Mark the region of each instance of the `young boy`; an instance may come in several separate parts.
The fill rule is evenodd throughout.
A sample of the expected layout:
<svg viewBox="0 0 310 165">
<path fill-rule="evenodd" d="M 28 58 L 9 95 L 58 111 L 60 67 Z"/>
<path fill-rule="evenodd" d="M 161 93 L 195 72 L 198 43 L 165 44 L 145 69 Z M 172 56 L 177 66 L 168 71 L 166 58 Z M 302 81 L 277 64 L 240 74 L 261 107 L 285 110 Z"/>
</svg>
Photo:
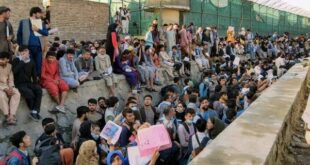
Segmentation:
<svg viewBox="0 0 310 165">
<path fill-rule="evenodd" d="M 14 82 L 17 88 L 21 94 L 25 99 L 29 109 L 31 111 L 29 115 L 34 121 L 39 121 L 41 118 L 40 114 L 39 116 L 41 105 L 42 93 L 42 89 L 38 82 L 38 79 L 36 69 L 36 65 L 30 58 L 30 56 L 28 48 L 24 46 L 20 46 L 18 52 L 19 50 L 19 54 L 13 61 L 13 65 L 12 63 L 13 68 L 14 78 Z"/>
<path fill-rule="evenodd" d="M 15 165 L 19 164 L 26 165 L 31 165 L 31 162 L 30 157 L 27 151 L 28 147 L 32 146 L 31 145 L 31 141 L 30 136 L 27 135 L 25 131 L 19 131 L 11 136 L 10 139 L 11 143 L 17 148 L 13 151 L 12 151 L 9 157 L 9 161 L 8 159 L 6 163 L 8 165 Z"/>
<path fill-rule="evenodd" d="M 182 149 L 182 157 L 179 164 L 183 165 L 187 164 L 187 161 L 190 155 L 190 152 L 188 152 L 188 147 L 190 139 L 191 136 L 195 134 L 196 130 L 194 126 L 193 121 L 195 114 L 195 110 L 193 109 L 187 109 L 185 112 L 185 120 L 178 128 L 178 135 L 179 139 Z"/>
</svg>

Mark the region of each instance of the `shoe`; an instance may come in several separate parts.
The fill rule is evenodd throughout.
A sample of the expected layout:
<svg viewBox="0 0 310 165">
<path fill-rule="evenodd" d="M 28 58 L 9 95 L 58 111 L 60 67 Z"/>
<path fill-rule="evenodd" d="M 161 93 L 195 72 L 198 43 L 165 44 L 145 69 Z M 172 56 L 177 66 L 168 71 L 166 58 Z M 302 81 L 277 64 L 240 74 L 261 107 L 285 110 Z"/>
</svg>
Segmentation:
<svg viewBox="0 0 310 165">
<path fill-rule="evenodd" d="M 37 120 L 40 120 L 42 118 L 39 114 L 38 112 L 36 115 Z"/>
<path fill-rule="evenodd" d="M 12 118 L 6 122 L 8 123 L 6 124 L 11 125 L 16 125 L 17 121 Z"/>
<path fill-rule="evenodd" d="M 17 121 L 16 115 L 12 115 L 12 119 L 14 122 L 18 122 Z"/>
<path fill-rule="evenodd" d="M 72 88 L 72 90 L 73 92 L 78 93 L 78 92 L 77 88 Z"/>
<path fill-rule="evenodd" d="M 141 88 L 145 88 L 147 84 L 145 82 L 141 82 L 140 86 Z"/>
<path fill-rule="evenodd" d="M 152 92 L 152 88 L 148 87 L 145 88 L 145 89 L 150 92 Z"/>
<path fill-rule="evenodd" d="M 59 112 L 60 111 L 56 108 L 58 107 L 54 108 L 50 110 L 47 111 L 50 113 L 55 114 Z"/>
<path fill-rule="evenodd" d="M 9 119 L 9 115 L 5 115 L 5 118 L 4 122 L 9 122 L 10 118 Z"/>
<path fill-rule="evenodd" d="M 56 106 L 56 109 L 60 112 L 65 114 L 66 113 L 65 108 L 64 106 Z"/>
<path fill-rule="evenodd" d="M 30 118 L 35 121 L 38 122 L 39 119 L 37 118 L 37 114 L 31 112 L 29 115 Z"/>
<path fill-rule="evenodd" d="M 161 86 L 162 85 L 160 81 L 155 81 L 154 84 L 158 86 Z"/>
</svg>

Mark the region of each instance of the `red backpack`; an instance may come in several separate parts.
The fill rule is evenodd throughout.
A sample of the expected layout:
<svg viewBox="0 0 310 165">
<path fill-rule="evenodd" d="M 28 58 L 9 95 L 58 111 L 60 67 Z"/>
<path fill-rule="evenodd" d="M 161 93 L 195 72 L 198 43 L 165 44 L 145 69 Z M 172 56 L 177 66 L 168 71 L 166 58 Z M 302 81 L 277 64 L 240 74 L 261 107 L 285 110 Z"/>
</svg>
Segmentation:
<svg viewBox="0 0 310 165">
<path fill-rule="evenodd" d="M 6 165 L 9 160 L 14 157 L 18 158 L 19 160 L 19 164 L 21 164 L 23 158 L 22 157 L 18 152 L 19 151 L 15 150 L 11 152 L 8 156 L 1 159 L 0 160 L 0 165 Z"/>
</svg>

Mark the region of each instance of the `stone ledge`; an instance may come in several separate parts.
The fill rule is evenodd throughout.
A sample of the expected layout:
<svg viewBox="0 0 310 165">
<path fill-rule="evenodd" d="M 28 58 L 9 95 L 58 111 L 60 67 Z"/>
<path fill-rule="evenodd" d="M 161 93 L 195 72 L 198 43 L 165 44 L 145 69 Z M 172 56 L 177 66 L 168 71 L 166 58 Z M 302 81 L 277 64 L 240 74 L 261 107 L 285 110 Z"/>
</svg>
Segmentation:
<svg viewBox="0 0 310 165">
<path fill-rule="evenodd" d="M 288 116 L 292 114 L 291 110 L 296 100 L 300 99 L 298 94 L 304 92 L 302 89 L 304 83 L 308 72 L 308 67 L 303 68 L 302 64 L 296 64 L 276 83 L 272 86 L 264 91 L 260 97 L 248 108 L 244 114 L 237 119 L 229 126 L 190 163 L 190 165 L 199 165 L 203 164 L 214 165 L 230 165 L 253 164 L 276 164 L 275 162 L 271 162 L 268 160 L 277 160 L 279 155 L 271 155 L 278 146 L 275 145 L 282 134 L 282 129 L 286 129 L 286 127 Z"/>
</svg>

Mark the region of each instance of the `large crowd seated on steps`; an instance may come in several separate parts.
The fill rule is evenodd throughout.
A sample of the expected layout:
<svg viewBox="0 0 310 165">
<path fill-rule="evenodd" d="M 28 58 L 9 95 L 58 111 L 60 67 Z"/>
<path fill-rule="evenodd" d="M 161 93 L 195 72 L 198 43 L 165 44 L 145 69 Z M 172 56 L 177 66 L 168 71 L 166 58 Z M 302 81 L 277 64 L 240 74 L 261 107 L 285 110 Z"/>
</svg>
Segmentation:
<svg viewBox="0 0 310 165">
<path fill-rule="evenodd" d="M 308 36 L 300 35 L 294 39 L 289 33 L 261 36 L 241 27 L 239 34 L 235 32 L 234 27 L 228 26 L 226 37 L 220 37 L 215 26 L 211 27 L 196 27 L 193 22 L 188 25 L 166 24 L 159 26 L 156 19 L 152 22 L 143 40 L 127 35 L 120 35 L 124 22 L 130 20 L 128 16 L 129 11 L 125 8 L 120 8 L 121 18 L 108 26 L 107 39 L 102 41 L 84 41 L 66 40 L 60 41 L 60 37 L 55 37 L 53 41 L 44 44 L 44 36 L 48 36 L 47 21 L 40 22 L 42 15 L 42 10 L 36 6 L 30 10 L 30 18 L 22 20 L 18 29 L 16 43 L 9 19 L 11 10 L 6 7 L 0 7 L 0 108 L 5 116 L 5 125 L 14 125 L 18 122 L 16 118 L 20 97 L 24 97 L 30 111 L 29 117 L 36 121 L 41 121 L 40 110 L 42 95 L 42 88 L 45 88 L 58 105 L 50 113 L 66 113 L 66 98 L 69 90 L 77 91 L 77 88 L 87 81 L 105 80 L 110 97 L 90 98 L 86 106 L 77 107 L 77 118 L 73 121 L 72 134 L 72 141 L 68 142 L 63 140 L 61 133 L 57 131 L 55 121 L 51 118 L 46 118 L 42 120 L 44 132 L 36 142 L 36 149 L 45 146 L 61 146 L 56 150 L 52 161 L 45 153 L 38 154 L 34 157 L 33 162 L 57 164 L 57 163 L 82 165 L 89 164 L 128 164 L 127 146 L 137 146 L 137 131 L 158 124 L 163 124 L 169 133 L 172 143 L 172 147 L 164 150 L 158 150 L 145 161 L 141 160 L 140 164 L 186 164 L 191 160 L 232 122 L 243 113 L 258 96 L 303 57 L 308 56 L 309 49 Z M 10 165 L 21 164 L 26 165 L 31 164 L 30 157 L 27 150 L 31 144 L 31 139 L 25 131 L 19 131 L 9 139 L 16 148 L 5 162 Z M 101 130 L 108 121 L 112 121 L 122 127 L 121 135 L 116 144 L 112 144 L 111 141 L 102 139 L 99 135 Z M 125 76 L 130 88 L 125 106 L 120 108 L 117 93 L 115 74 L 121 74 Z M 145 95 L 143 100 L 139 100 L 138 94 L 144 94 L 142 89 L 152 92 L 159 92 L 162 97 L 160 103 L 154 103 L 151 95 Z M 202 76 L 200 82 L 191 80 L 191 65 L 197 65 Z M 158 73 L 161 68 L 169 75 L 172 84 L 162 84 Z M 123 33 L 129 33 L 127 28 Z"/>
</svg>

